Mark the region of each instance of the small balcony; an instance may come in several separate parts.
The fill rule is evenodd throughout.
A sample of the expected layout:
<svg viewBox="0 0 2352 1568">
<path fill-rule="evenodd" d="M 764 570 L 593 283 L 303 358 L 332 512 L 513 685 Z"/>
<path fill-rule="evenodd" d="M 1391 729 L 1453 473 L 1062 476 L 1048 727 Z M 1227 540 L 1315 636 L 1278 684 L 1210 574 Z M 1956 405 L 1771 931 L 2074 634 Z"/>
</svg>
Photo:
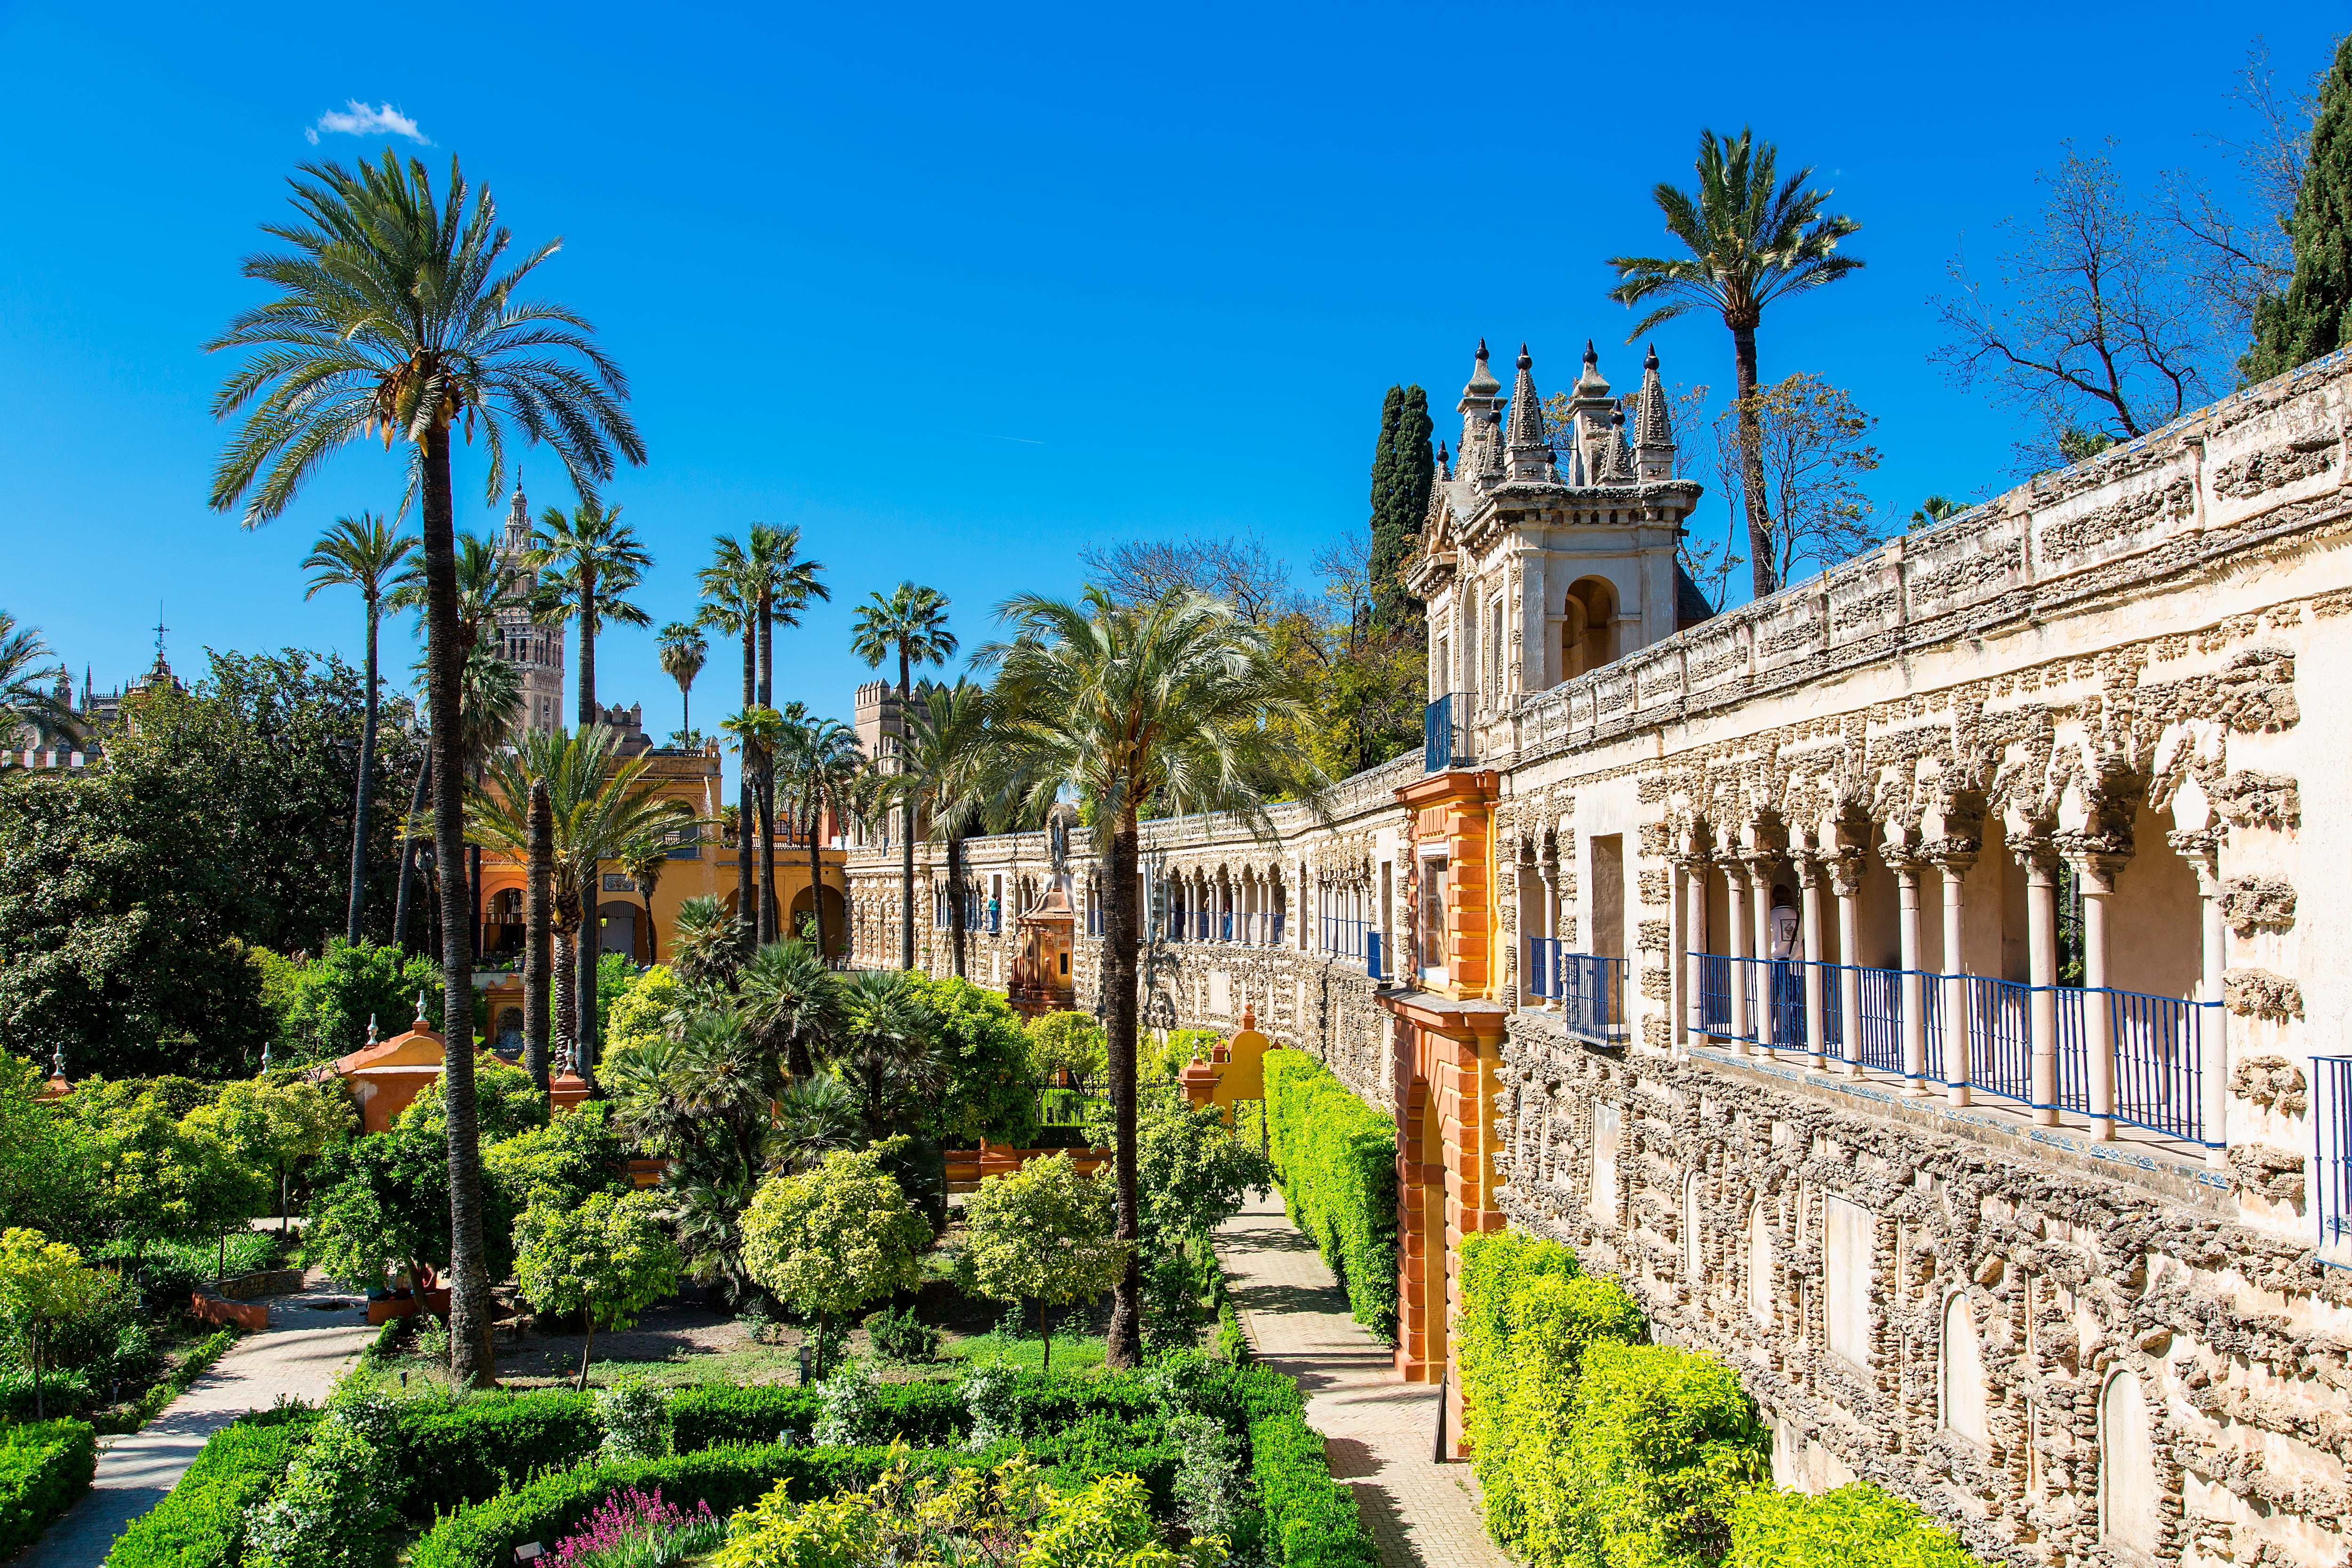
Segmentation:
<svg viewBox="0 0 2352 1568">
<path fill-rule="evenodd" d="M 1529 938 L 1527 994 L 1532 1005 L 1559 1016 L 1569 1034 L 1600 1046 L 1622 1046 L 1627 1036 L 1623 1010 L 1624 959 L 1567 951 L 1558 939 Z"/>
<path fill-rule="evenodd" d="M 1472 765 L 1477 760 L 1470 725 L 1471 694 L 1456 692 L 1441 696 L 1426 704 L 1424 717 L 1424 773 L 1438 773 L 1452 767 Z"/>
</svg>

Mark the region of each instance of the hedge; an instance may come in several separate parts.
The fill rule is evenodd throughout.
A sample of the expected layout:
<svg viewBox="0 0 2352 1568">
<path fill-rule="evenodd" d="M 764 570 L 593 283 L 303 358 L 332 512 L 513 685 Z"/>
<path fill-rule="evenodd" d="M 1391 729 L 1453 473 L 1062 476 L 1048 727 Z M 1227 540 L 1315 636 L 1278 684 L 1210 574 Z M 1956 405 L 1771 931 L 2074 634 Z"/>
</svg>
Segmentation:
<svg viewBox="0 0 2352 1568">
<path fill-rule="evenodd" d="M 1974 1568 L 1975 1561 L 1956 1538 L 1931 1522 L 1922 1510 L 1868 1484 L 1857 1482 L 1816 1498 L 1788 1491 L 1757 1489 L 1742 1499 L 1733 1512 L 1730 1530 L 1731 1547 L 1722 1568 Z"/>
<path fill-rule="evenodd" d="M 5 1560 L 34 1541 L 89 1489 L 95 1468 L 96 1436 L 93 1426 L 80 1421 L 59 1420 L 0 1426 L 0 1560 Z"/>
<path fill-rule="evenodd" d="M 1395 1130 L 1387 1118 L 1369 1108 L 1319 1063 L 1295 1049 L 1268 1050 L 1264 1059 L 1267 1137 L 1274 1168 L 1292 1221 L 1313 1240 L 1348 1294 L 1354 1319 L 1382 1338 L 1394 1341 L 1397 1313 L 1397 1193 Z"/>
<path fill-rule="evenodd" d="M 296 1405 L 245 1416 L 212 1435 L 188 1470 L 159 1505 L 130 1525 L 106 1558 L 107 1568 L 236 1568 L 242 1554 L 246 1507 L 268 1495 L 275 1480 L 311 1436 L 320 1413 Z"/>
<path fill-rule="evenodd" d="M 1353 1490 L 1330 1478 L 1326 1454 L 1326 1439 L 1296 1414 L 1281 1414 L 1258 1420 L 1249 1426 L 1253 1472 L 1265 1521 L 1265 1539 L 1274 1545 L 1281 1568 L 1380 1568 L 1377 1546 L 1362 1524 Z"/>
</svg>

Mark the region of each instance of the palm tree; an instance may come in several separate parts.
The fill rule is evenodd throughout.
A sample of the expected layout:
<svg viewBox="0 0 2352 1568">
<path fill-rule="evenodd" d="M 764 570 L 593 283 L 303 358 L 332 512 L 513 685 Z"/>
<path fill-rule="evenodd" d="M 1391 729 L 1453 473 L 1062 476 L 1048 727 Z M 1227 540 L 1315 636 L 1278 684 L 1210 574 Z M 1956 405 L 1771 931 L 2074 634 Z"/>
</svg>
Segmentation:
<svg viewBox="0 0 2352 1568">
<path fill-rule="evenodd" d="M 773 632 L 777 626 L 798 626 L 798 613 L 812 597 L 831 597 L 822 582 L 823 564 L 800 558 L 798 528 L 782 528 L 754 521 L 750 530 L 744 564 L 747 586 L 756 595 L 758 628 L 758 702 L 773 707 Z M 768 836 L 763 841 L 764 881 L 771 900 L 775 897 L 772 826 L 776 816 L 775 777 L 772 768 L 762 784 L 761 818 Z M 770 939 L 782 934 L 780 913 L 768 910 Z"/>
<path fill-rule="evenodd" d="M 617 859 L 635 841 L 664 836 L 692 818 L 685 804 L 661 796 L 659 780 L 646 776 L 650 753 L 621 761 L 616 732 L 600 724 L 569 735 L 554 731 L 530 731 L 490 762 L 486 785 L 475 787 L 469 800 L 469 832 L 475 842 L 521 858 L 529 855 L 528 800 L 533 781 L 546 784 L 551 805 L 551 845 L 558 948 L 554 968 L 559 1035 L 568 1022 L 575 1067 L 593 1089 L 596 1018 L 595 973 L 597 956 L 596 896 L 603 862 Z M 572 940 L 562 942 L 568 924 Z"/>
<path fill-rule="evenodd" d="M 840 984 L 825 963 L 819 950 L 805 942 L 791 939 L 763 946 L 742 972 L 737 1006 L 747 1027 L 772 1048 L 781 1052 L 795 1079 L 805 1079 L 813 1073 L 815 1051 L 835 1033 L 841 1018 Z"/>
<path fill-rule="evenodd" d="M 853 631 L 852 651 L 875 668 L 895 651 L 898 667 L 898 694 L 900 733 L 905 732 L 909 716 L 911 667 L 927 662 L 943 663 L 957 651 L 958 641 L 945 626 L 950 600 L 934 589 L 902 582 L 887 599 L 877 592 L 859 611 Z M 914 968 L 913 805 L 903 804 L 900 838 L 902 969 Z"/>
<path fill-rule="evenodd" d="M 659 963 L 656 929 L 652 900 L 668 855 L 667 844 L 659 839 L 646 838 L 635 841 L 625 847 L 618 858 L 623 873 L 634 881 L 640 893 L 646 918 L 649 963 Z"/>
<path fill-rule="evenodd" d="M 0 609 L 0 741 L 11 742 L 17 730 L 28 728 L 48 731 L 77 739 L 82 732 L 82 723 L 67 700 L 60 700 L 51 681 L 69 680 L 62 664 L 50 663 L 56 658 L 35 627 L 17 628 L 14 616 Z"/>
<path fill-rule="evenodd" d="M 313 573 L 305 600 L 331 586 L 354 586 L 362 592 L 365 609 L 365 691 L 363 719 L 355 789 L 355 819 L 351 864 L 346 940 L 353 946 L 360 944 L 365 896 L 366 849 L 379 707 L 378 633 L 387 582 L 395 578 L 417 542 L 413 535 L 396 535 L 381 516 L 366 512 L 340 518 L 318 540 L 301 565 Z"/>
<path fill-rule="evenodd" d="M 1918 531 L 1935 526 L 1968 510 L 1974 503 L 1962 500 L 1955 500 L 1935 493 L 1925 498 L 1920 508 L 1910 514 L 1909 526 L 1910 531 Z"/>
<path fill-rule="evenodd" d="M 775 888 L 774 858 L 773 783 L 778 754 L 791 741 L 791 728 L 783 715 L 774 709 L 756 703 L 722 722 L 720 727 L 735 738 L 750 767 L 752 792 L 746 804 L 759 814 L 758 830 L 761 840 L 761 875 L 757 889 L 757 930 L 761 946 L 776 938 L 779 915 Z M 739 831 L 739 841 L 748 841 Z"/>
<path fill-rule="evenodd" d="M 1857 220 L 1822 213 L 1830 192 L 1804 188 L 1814 169 L 1806 166 L 1776 185 L 1777 151 L 1771 143 L 1755 143 L 1747 128 L 1727 143 L 1703 129 L 1696 168 L 1699 183 L 1696 197 L 1663 181 L 1653 192 L 1669 234 L 1689 250 L 1687 258 L 1611 257 L 1620 280 L 1608 297 L 1630 307 L 1655 297 L 1664 300 L 1628 333 L 1628 343 L 1696 306 L 1717 310 L 1734 338 L 1738 426 L 1755 597 L 1761 599 L 1777 590 L 1761 447 L 1756 331 L 1766 305 L 1832 282 L 1865 265 L 1860 258 L 1835 254 L 1838 243 L 1859 229 Z"/>
<path fill-rule="evenodd" d="M 715 536 L 712 563 L 697 573 L 705 603 L 698 619 L 721 634 L 740 637 L 742 649 L 741 712 L 761 705 L 758 695 L 758 588 L 749 566 L 749 555 L 740 542 L 727 535 Z M 754 791 L 754 759 L 750 750 L 739 747 L 739 799 L 737 833 L 738 908 L 741 957 L 747 960 L 761 940 L 768 910 L 754 902 L 752 832 L 758 819 Z"/>
<path fill-rule="evenodd" d="M 683 982 L 715 992 L 732 991 L 742 963 L 736 921 L 717 897 L 706 895 L 683 900 L 675 923 L 672 970 Z"/>
<path fill-rule="evenodd" d="M 859 1147 L 861 1125 L 857 1101 L 837 1074 L 820 1073 L 795 1079 L 781 1091 L 774 1101 L 768 1146 L 769 1169 L 789 1173 L 817 1168 L 831 1152 Z"/>
<path fill-rule="evenodd" d="M 1309 712 L 1263 631 L 1218 601 L 1179 589 L 1154 600 L 1121 606 L 1097 586 L 1076 603 L 1024 595 L 999 611 L 1016 636 L 982 650 L 979 662 L 1000 671 L 994 696 L 1000 765 L 1020 790 L 1024 812 L 1040 816 L 1066 792 L 1088 810 L 1097 839 L 1108 851 L 1106 940 L 1112 970 L 1106 1000 L 1109 1087 L 1115 1112 L 1118 1237 L 1131 1244 L 1125 1272 L 1115 1289 L 1107 1358 L 1113 1366 L 1135 1365 L 1140 1357 L 1136 1127 L 1138 987 L 1136 895 L 1139 822 L 1147 810 L 1172 815 L 1222 810 L 1263 826 L 1268 796 L 1278 788 L 1319 788 L 1323 781 L 1296 738 L 1309 731 Z"/>
<path fill-rule="evenodd" d="M 819 833 L 828 809 L 839 820 L 855 814 L 866 763 L 853 729 L 832 719 L 803 719 L 790 732 L 786 771 L 791 783 L 795 827 L 805 824 L 809 858 L 810 888 L 816 950 L 824 954 L 827 950 Z"/>
<path fill-rule="evenodd" d="M 869 971 L 853 973 L 844 979 L 840 1026 L 827 1058 L 856 1105 L 868 1142 L 879 1142 L 919 1105 L 943 1092 L 949 1079 L 949 1058 L 933 1037 L 929 1016 L 915 997 L 904 972 Z"/>
<path fill-rule="evenodd" d="M 881 782 L 883 797 L 905 806 L 910 821 L 927 823 L 929 837 L 945 843 L 953 974 L 965 975 L 965 900 L 962 895 L 961 846 L 965 838 L 982 829 L 992 816 L 990 763 L 993 757 L 987 688 L 961 677 L 954 686 L 933 685 L 924 689 L 923 700 L 908 717 L 898 756 L 898 772 Z"/>
<path fill-rule="evenodd" d="M 650 622 L 645 610 L 619 595 L 638 585 L 652 562 L 631 526 L 619 522 L 621 510 L 584 497 L 568 517 L 560 507 L 544 509 L 525 560 L 541 576 L 530 595 L 534 620 L 556 626 L 576 618 L 579 627 L 577 723 L 583 729 L 601 721 L 596 702 L 594 638 L 605 621 L 643 627 Z"/>
<path fill-rule="evenodd" d="M 453 157 L 446 193 L 437 197 L 424 163 L 385 152 L 379 164 L 306 164 L 290 182 L 295 216 L 263 226 L 288 249 L 248 256 L 241 271 L 278 290 L 274 299 L 239 312 L 207 348 L 247 352 L 213 401 L 216 418 L 247 413 L 216 467 L 210 503 L 256 527 L 282 514 L 328 456 L 367 437 L 405 444 L 421 512 L 432 670 L 428 696 L 436 837 L 441 876 L 445 1015 L 453 1026 L 472 1016 L 471 932 L 458 864 L 466 830 L 462 780 L 456 758 L 462 660 L 456 626 L 451 440 L 481 430 L 488 450 L 486 497 L 494 501 L 501 487 L 509 422 L 526 439 L 550 444 L 583 495 L 614 472 L 616 458 L 642 464 L 645 447 L 625 409 L 626 379 L 577 313 L 526 296 L 522 286 L 558 247 L 554 242 L 514 259 L 488 189 L 468 186 Z M 452 1202 L 452 1369 L 463 1384 L 494 1381 L 472 1049 L 451 1049 L 444 1079 Z"/>
<path fill-rule="evenodd" d="M 520 672 L 487 642 L 470 643 L 463 666 L 457 752 L 463 777 L 479 783 L 487 759 L 522 727 L 525 713 Z M 480 847 L 470 844 L 467 849 L 469 917 L 477 932 L 481 926 Z M 429 645 L 414 667 L 419 679 L 430 679 L 431 655 Z"/>
<path fill-rule="evenodd" d="M 681 747 L 690 747 L 697 743 L 690 723 L 690 688 L 708 658 L 709 645 L 699 627 L 693 623 L 673 622 L 663 626 L 658 635 L 660 667 L 676 681 L 681 692 L 682 719 L 678 740 Z"/>
</svg>

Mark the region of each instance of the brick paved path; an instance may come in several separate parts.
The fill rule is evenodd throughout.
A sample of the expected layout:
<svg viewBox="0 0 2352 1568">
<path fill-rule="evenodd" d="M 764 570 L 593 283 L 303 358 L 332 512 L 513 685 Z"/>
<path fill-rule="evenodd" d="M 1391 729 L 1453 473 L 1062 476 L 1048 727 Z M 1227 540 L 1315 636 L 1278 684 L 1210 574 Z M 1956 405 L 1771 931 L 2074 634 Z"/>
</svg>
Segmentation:
<svg viewBox="0 0 2352 1568">
<path fill-rule="evenodd" d="M 1307 1422 L 1327 1436 L 1332 1474 L 1350 1486 L 1388 1568 L 1500 1568 L 1509 1561 L 1485 1533 L 1469 1465 L 1435 1463 L 1432 1457 L 1438 1396 L 1433 1385 L 1400 1383 L 1393 1371 L 1391 1349 L 1350 1319 L 1346 1297 L 1309 1241 L 1287 1220 L 1277 1194 L 1256 1201 L 1220 1229 L 1216 1247 L 1259 1361 L 1296 1379 L 1307 1397 Z"/>
<path fill-rule="evenodd" d="M 282 1394 L 319 1404 L 331 1390 L 337 1375 L 371 1337 L 362 1302 L 331 1284 L 320 1284 L 299 1294 L 269 1298 L 271 1328 L 241 1340 L 170 1405 L 137 1433 L 101 1439 L 93 1489 L 7 1568 L 97 1568 L 123 1528 L 160 1501 L 192 1462 L 208 1436 L 249 1409 L 269 1409 Z"/>
</svg>

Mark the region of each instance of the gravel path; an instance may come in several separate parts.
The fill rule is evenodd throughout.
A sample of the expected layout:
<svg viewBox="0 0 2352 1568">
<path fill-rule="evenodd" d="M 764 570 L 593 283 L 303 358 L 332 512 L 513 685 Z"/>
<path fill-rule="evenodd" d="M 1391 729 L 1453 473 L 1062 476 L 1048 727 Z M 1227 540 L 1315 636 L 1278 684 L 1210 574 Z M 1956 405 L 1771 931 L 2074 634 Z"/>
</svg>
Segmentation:
<svg viewBox="0 0 2352 1568">
<path fill-rule="evenodd" d="M 1432 1458 L 1439 1399 L 1435 1386 L 1398 1381 L 1390 1348 L 1352 1320 L 1345 1295 L 1312 1245 L 1286 1217 L 1278 1194 L 1254 1202 L 1217 1232 L 1217 1249 L 1258 1360 L 1297 1380 L 1307 1398 L 1307 1419 L 1328 1437 L 1331 1473 L 1351 1488 L 1386 1568 L 1507 1568 L 1508 1561 L 1485 1532 L 1469 1466 L 1436 1463 Z"/>
<path fill-rule="evenodd" d="M 331 1284 L 317 1284 L 296 1295 L 270 1298 L 271 1328 L 239 1341 L 170 1406 L 136 1434 L 101 1439 L 93 1488 L 9 1568 L 97 1568 L 125 1525 L 158 1503 L 189 1466 L 209 1436 L 247 1410 L 270 1408 L 282 1394 L 318 1403 L 330 1392 L 336 1377 L 370 1339 L 362 1300 Z"/>
</svg>

